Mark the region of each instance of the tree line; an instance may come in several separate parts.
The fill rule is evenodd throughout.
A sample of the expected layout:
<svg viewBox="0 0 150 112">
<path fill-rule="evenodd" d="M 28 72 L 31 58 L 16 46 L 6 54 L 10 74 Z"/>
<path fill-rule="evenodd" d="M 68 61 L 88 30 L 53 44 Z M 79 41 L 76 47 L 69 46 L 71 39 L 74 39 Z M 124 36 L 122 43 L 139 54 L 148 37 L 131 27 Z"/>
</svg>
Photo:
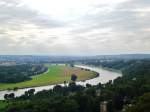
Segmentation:
<svg viewBox="0 0 150 112">
<path fill-rule="evenodd" d="M 4 66 L 0 66 L 0 83 L 14 83 L 30 80 L 31 78 L 31 76 L 39 74 L 45 72 L 47 69 L 48 68 L 41 64 L 20 64 L 20 65 Z"/>
<path fill-rule="evenodd" d="M 120 61 L 108 62 L 103 62 L 103 65 L 101 63 L 97 65 L 97 61 L 96 64 L 92 62 L 91 64 L 96 66 L 101 65 L 107 67 L 112 68 L 116 68 L 122 71 L 123 75 L 122 77 L 119 77 L 113 81 L 110 80 L 110 81 L 105 84 L 98 83 L 100 84 L 93 86 L 89 84 L 86 84 L 86 87 L 80 85 L 76 85 L 75 81 L 66 86 L 63 87 L 59 85 L 56 86 L 52 89 L 48 90 L 44 90 L 37 93 L 34 92 L 34 90 L 28 91 L 23 95 L 19 97 L 8 99 L 2 103 L 5 103 L 12 102 L 0 111 L 5 112 L 100 112 L 101 108 L 100 105 L 103 101 L 107 102 L 107 108 L 108 112 L 149 112 L 150 108 L 150 60 L 118 60 Z"/>
</svg>

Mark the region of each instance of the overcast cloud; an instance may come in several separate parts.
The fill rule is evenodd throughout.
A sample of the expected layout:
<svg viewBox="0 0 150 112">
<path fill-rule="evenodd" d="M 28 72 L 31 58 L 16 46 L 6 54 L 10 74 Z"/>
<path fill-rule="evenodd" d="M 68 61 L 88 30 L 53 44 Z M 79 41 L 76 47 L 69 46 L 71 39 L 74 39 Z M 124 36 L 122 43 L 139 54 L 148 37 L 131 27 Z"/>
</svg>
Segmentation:
<svg viewBox="0 0 150 112">
<path fill-rule="evenodd" d="M 107 0 L 103 1 L 99 0 L 0 0 L 0 54 L 24 54 L 47 55 L 84 55 L 107 54 L 136 53 L 150 53 L 150 0 Z"/>
</svg>

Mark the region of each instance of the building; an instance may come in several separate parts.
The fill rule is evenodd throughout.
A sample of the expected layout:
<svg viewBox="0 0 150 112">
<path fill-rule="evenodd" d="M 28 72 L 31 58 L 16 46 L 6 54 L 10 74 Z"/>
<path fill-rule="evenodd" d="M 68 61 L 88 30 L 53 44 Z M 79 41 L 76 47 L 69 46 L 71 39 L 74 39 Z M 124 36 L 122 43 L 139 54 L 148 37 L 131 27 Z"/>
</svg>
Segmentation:
<svg viewBox="0 0 150 112">
<path fill-rule="evenodd" d="M 107 109 L 107 102 L 105 101 L 103 102 L 101 102 L 100 107 L 100 112 L 108 112 Z"/>
</svg>

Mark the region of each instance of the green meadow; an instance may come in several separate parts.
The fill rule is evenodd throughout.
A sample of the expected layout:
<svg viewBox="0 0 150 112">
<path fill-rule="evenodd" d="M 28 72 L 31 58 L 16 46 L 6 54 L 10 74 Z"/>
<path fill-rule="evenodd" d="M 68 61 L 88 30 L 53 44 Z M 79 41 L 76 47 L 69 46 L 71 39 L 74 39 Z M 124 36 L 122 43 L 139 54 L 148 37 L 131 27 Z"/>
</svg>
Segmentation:
<svg viewBox="0 0 150 112">
<path fill-rule="evenodd" d="M 82 70 L 81 68 L 76 67 L 72 67 L 61 65 L 52 65 L 50 66 L 49 64 L 48 68 L 48 72 L 47 70 L 46 72 L 39 75 L 34 76 L 33 75 L 32 80 L 23 82 L 15 83 L 0 83 L 0 90 L 13 89 L 16 87 L 19 88 L 23 88 L 32 87 L 43 86 L 47 85 L 63 83 L 65 81 L 70 81 L 71 77 L 71 76 L 73 73 L 77 75 L 78 77 L 77 81 L 82 80 L 84 80 L 89 79 L 95 77 L 96 77 L 96 73 L 91 71 Z"/>
</svg>

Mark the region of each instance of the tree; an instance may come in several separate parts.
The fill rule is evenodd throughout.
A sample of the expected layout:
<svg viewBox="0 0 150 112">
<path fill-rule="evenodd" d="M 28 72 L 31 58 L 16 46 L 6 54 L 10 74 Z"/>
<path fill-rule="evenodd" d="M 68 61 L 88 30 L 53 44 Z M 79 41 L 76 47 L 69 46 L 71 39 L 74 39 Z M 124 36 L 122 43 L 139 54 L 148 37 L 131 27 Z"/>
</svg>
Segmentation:
<svg viewBox="0 0 150 112">
<path fill-rule="evenodd" d="M 9 93 L 11 94 L 5 94 L 4 97 L 5 100 L 12 99 L 16 98 L 15 97 L 15 94 L 13 93 Z"/>
<path fill-rule="evenodd" d="M 31 89 L 29 90 L 28 91 L 28 92 L 30 96 L 33 95 L 34 95 L 35 89 Z"/>
<path fill-rule="evenodd" d="M 63 112 L 78 112 L 79 105 L 78 104 L 75 100 L 72 99 L 68 99 L 64 101 L 62 105 L 62 108 Z"/>
<path fill-rule="evenodd" d="M 77 75 L 76 74 L 72 74 L 71 76 L 71 80 L 74 81 L 78 80 L 77 79 Z"/>
<path fill-rule="evenodd" d="M 67 86 L 67 81 L 64 81 L 64 86 Z"/>
<path fill-rule="evenodd" d="M 14 93 L 11 93 L 8 95 L 9 99 L 14 99 L 15 95 Z"/>
<path fill-rule="evenodd" d="M 143 96 L 139 98 L 139 99 L 136 103 L 135 105 L 130 105 L 125 108 L 125 112 L 149 112 L 150 110 L 150 92 L 143 95 Z"/>
<path fill-rule="evenodd" d="M 88 83 L 86 85 L 87 89 L 88 88 L 92 87 L 92 85 Z"/>
<path fill-rule="evenodd" d="M 63 91 L 63 89 L 61 85 L 56 85 L 55 87 L 54 85 L 53 92 L 61 94 Z"/>
<path fill-rule="evenodd" d="M 9 99 L 8 98 L 8 94 L 5 94 L 4 97 L 5 100 Z"/>
</svg>

